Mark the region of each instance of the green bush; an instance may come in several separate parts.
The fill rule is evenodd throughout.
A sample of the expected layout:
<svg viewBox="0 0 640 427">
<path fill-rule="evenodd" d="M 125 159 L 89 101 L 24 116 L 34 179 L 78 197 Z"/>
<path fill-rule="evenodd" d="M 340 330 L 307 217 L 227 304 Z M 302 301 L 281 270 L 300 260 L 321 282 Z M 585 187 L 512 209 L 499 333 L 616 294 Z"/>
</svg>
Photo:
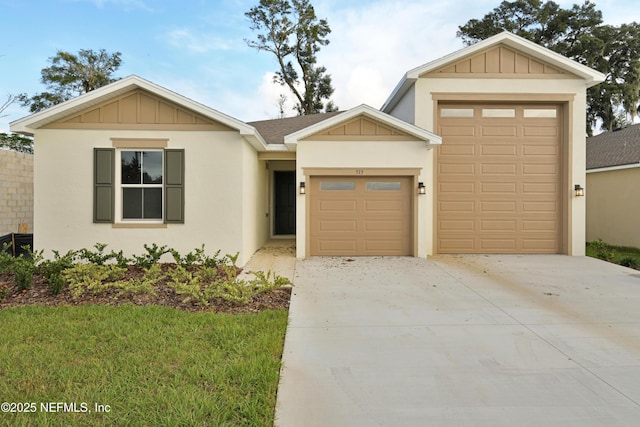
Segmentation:
<svg viewBox="0 0 640 427">
<path fill-rule="evenodd" d="M 160 246 L 154 243 L 151 247 L 144 243 L 144 247 L 147 253 L 140 256 L 134 255 L 133 258 L 135 264 L 145 269 L 151 268 L 154 264 L 158 263 L 163 255 L 171 252 L 173 249 L 168 249 L 166 245 Z"/>
<path fill-rule="evenodd" d="M 594 240 L 596 241 L 589 242 L 589 246 L 594 250 L 596 257 L 603 260 L 608 261 L 612 260 L 615 256 L 615 252 L 611 246 L 600 239 Z"/>
<path fill-rule="evenodd" d="M 10 251 L 12 246 L 9 242 L 4 244 L 0 250 L 0 274 L 1 274 L 13 271 L 14 257 Z"/>
<path fill-rule="evenodd" d="M 623 266 L 635 269 L 637 269 L 639 266 L 637 258 L 636 258 L 632 256 L 626 256 L 621 259 L 620 258 L 619 264 Z"/>
<path fill-rule="evenodd" d="M 76 251 L 69 250 L 65 255 L 60 256 L 59 252 L 54 250 L 53 252 L 54 256 L 54 260 L 44 260 L 38 267 L 39 271 L 46 280 L 48 284 L 48 288 L 51 295 L 58 295 L 63 289 L 66 284 L 66 282 L 62 274 L 64 270 L 71 268 L 73 266 L 78 254 Z"/>
<path fill-rule="evenodd" d="M 27 249 L 28 253 L 26 257 L 24 253 L 19 256 L 14 258 L 13 264 L 14 280 L 17 286 L 20 291 L 28 290 L 30 287 L 33 279 L 33 275 L 36 270 L 37 263 L 42 259 L 42 251 L 34 253 L 29 249 L 31 248 L 25 246 L 23 249 Z"/>
</svg>

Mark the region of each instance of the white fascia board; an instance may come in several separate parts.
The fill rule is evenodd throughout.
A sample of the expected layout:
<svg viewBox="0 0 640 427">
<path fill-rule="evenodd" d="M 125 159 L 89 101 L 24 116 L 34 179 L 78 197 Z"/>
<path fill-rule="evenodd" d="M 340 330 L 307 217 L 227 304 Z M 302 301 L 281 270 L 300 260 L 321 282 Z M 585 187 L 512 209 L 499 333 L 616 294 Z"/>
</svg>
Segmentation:
<svg viewBox="0 0 640 427">
<path fill-rule="evenodd" d="M 435 134 L 424 129 L 418 127 L 366 105 L 363 104 L 345 112 L 286 136 L 285 135 L 284 142 L 287 148 L 291 151 L 295 151 L 298 141 L 321 131 L 362 115 L 399 129 L 419 139 L 424 141 L 429 145 L 438 145 L 442 143 L 442 138 Z"/>
<path fill-rule="evenodd" d="M 631 164 L 621 165 L 607 167 L 597 168 L 586 170 L 587 175 L 588 174 L 593 173 L 604 172 L 622 170 L 629 169 L 640 168 L 640 163 L 635 163 Z"/>
</svg>

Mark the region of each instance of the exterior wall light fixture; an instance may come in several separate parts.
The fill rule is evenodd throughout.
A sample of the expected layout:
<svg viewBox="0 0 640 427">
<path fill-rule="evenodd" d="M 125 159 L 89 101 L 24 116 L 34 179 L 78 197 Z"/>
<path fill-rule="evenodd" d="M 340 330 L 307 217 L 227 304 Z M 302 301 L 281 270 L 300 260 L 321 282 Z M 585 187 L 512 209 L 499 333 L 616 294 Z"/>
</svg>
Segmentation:
<svg viewBox="0 0 640 427">
<path fill-rule="evenodd" d="M 299 185 L 299 193 L 302 194 L 306 194 L 305 182 L 300 182 Z"/>
<path fill-rule="evenodd" d="M 419 195 L 423 195 L 426 194 L 426 188 L 423 182 L 419 182 L 418 185 L 418 193 Z"/>
<path fill-rule="evenodd" d="M 582 187 L 578 184 L 577 183 L 574 187 L 575 195 L 577 197 L 584 196 L 584 188 Z"/>
</svg>

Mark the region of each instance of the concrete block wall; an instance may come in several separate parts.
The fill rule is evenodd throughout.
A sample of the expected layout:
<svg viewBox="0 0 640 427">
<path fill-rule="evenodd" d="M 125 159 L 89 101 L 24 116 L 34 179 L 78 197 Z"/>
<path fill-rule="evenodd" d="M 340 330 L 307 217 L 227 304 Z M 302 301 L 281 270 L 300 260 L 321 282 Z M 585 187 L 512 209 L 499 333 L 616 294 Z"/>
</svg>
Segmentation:
<svg viewBox="0 0 640 427">
<path fill-rule="evenodd" d="M 33 233 L 33 208 L 34 204 L 33 175 L 33 155 L 0 149 L 0 236 L 13 232 L 16 233 L 20 232 L 19 227 L 21 223 L 27 224 L 27 233 Z"/>
</svg>

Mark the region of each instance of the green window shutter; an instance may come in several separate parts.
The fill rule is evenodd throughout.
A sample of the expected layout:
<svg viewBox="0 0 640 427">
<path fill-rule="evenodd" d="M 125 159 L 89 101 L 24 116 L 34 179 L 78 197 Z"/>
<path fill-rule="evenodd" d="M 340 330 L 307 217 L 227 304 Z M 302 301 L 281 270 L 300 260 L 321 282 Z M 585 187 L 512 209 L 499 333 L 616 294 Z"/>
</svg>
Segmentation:
<svg viewBox="0 0 640 427">
<path fill-rule="evenodd" d="M 94 148 L 94 195 L 93 218 L 93 223 L 114 223 L 115 181 L 115 149 L 111 148 Z"/>
<path fill-rule="evenodd" d="M 164 179 L 165 185 L 165 223 L 184 223 L 184 179 L 185 175 L 184 162 L 184 149 L 165 149 L 165 175 Z"/>
</svg>

